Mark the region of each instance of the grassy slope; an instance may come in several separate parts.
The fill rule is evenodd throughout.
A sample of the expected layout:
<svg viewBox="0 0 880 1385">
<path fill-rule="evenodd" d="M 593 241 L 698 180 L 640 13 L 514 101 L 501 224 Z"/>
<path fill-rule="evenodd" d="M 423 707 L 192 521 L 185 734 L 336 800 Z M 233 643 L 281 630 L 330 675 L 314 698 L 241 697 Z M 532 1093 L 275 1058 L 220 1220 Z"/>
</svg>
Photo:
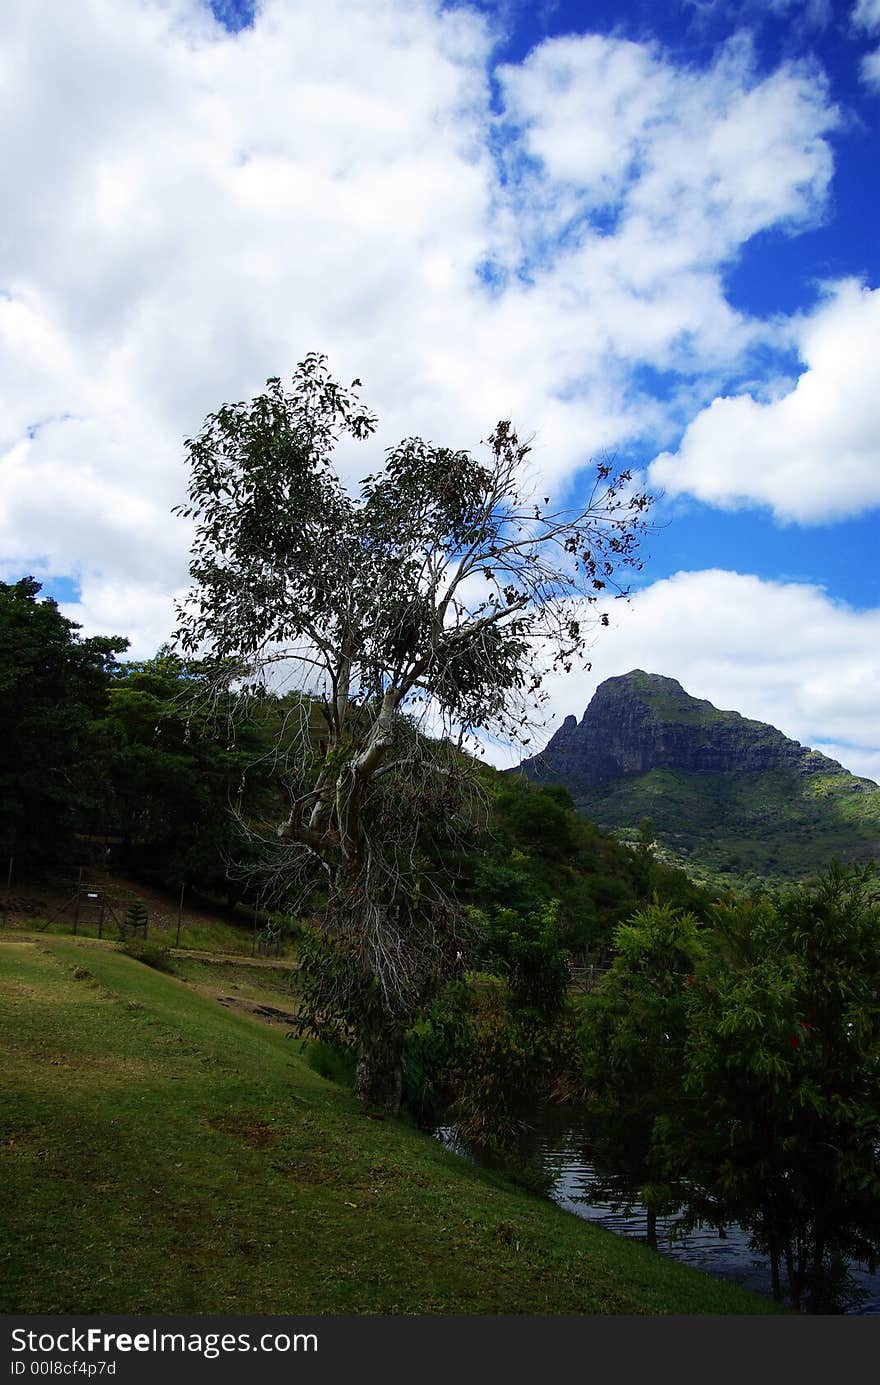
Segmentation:
<svg viewBox="0 0 880 1385">
<path fill-rule="evenodd" d="M 182 981 L 153 972 L 103 945 L 44 936 L 31 940 L 0 940 L 0 1041 L 3 1045 L 4 1127 L 0 1135 L 5 1231 L 0 1250 L 0 1312 L 477 1313 L 747 1313 L 772 1311 L 772 1305 L 587 1224 L 448 1155 L 431 1139 L 396 1122 L 372 1119 L 341 1089 L 316 1076 L 280 1032 L 223 1009 Z"/>
</svg>

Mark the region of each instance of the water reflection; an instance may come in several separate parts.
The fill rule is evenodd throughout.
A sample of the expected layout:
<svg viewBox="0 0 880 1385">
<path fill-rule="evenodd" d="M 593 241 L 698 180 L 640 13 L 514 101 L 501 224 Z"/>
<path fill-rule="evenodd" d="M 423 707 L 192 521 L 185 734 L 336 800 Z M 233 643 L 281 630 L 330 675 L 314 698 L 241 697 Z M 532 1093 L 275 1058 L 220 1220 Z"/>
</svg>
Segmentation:
<svg viewBox="0 0 880 1385">
<path fill-rule="evenodd" d="M 647 1238 L 647 1212 L 641 1204 L 627 1205 L 627 1190 L 622 1178 L 617 1189 L 604 1171 L 601 1179 L 602 1201 L 595 1194 L 600 1179 L 592 1159 L 591 1138 L 582 1110 L 557 1105 L 533 1112 L 521 1139 L 518 1153 L 523 1162 L 535 1161 L 551 1181 L 550 1196 L 561 1207 L 589 1221 L 596 1222 L 615 1233 L 643 1240 Z M 681 1217 L 657 1218 L 657 1232 L 660 1251 L 692 1267 L 722 1277 L 752 1291 L 770 1295 L 770 1262 L 749 1248 L 748 1235 L 737 1226 L 729 1227 L 723 1237 L 713 1228 L 701 1228 L 671 1237 Z M 853 1265 L 851 1271 L 853 1280 L 865 1294 L 865 1299 L 850 1311 L 859 1315 L 880 1315 L 880 1272 L 872 1273 Z M 441 1127 L 436 1133 L 448 1149 L 481 1163 L 480 1153 L 464 1145 L 452 1127 Z"/>
</svg>

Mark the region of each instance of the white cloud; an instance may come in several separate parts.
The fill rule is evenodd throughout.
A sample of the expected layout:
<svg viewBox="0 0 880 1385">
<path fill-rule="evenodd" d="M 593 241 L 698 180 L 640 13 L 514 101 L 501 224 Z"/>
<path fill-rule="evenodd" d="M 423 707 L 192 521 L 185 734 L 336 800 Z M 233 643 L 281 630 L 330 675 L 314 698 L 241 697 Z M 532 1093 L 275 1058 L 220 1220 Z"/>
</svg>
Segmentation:
<svg viewBox="0 0 880 1385">
<path fill-rule="evenodd" d="M 691 695 L 772 725 L 803 744 L 822 750 L 857 774 L 880 780 L 880 743 L 877 719 L 877 688 L 880 684 L 880 609 L 859 611 L 832 599 L 818 586 L 766 581 L 755 576 L 720 569 L 680 573 L 644 588 L 627 603 L 614 604 L 611 627 L 601 631 L 593 650 L 590 673 L 553 676 L 548 683 L 552 731 L 568 713 L 580 718 L 599 682 L 636 668 L 676 678 Z M 493 758 L 505 765 L 516 762 L 514 756 L 497 751 Z"/>
<path fill-rule="evenodd" d="M 168 638 L 170 600 L 184 597 L 183 588 L 172 594 L 164 589 L 154 590 L 141 580 L 122 584 L 114 580 L 93 579 L 89 585 L 88 595 L 80 602 L 59 604 L 62 614 L 84 627 L 83 633 L 90 635 L 127 635 L 132 629 L 132 612 L 138 613 L 128 651 L 121 657 L 132 659 L 149 659 Z"/>
<path fill-rule="evenodd" d="M 854 28 L 861 30 L 870 34 L 880 32 L 880 0 L 858 0 L 852 9 L 851 21 Z"/>
<path fill-rule="evenodd" d="M 872 36 L 880 33 L 880 0 L 858 0 L 852 11 L 851 20 L 853 28 Z M 860 65 L 860 76 L 866 87 L 880 92 L 880 46 L 863 56 Z"/>
<path fill-rule="evenodd" d="M 803 320 L 797 333 L 799 353 L 806 367 L 793 389 L 774 400 L 760 401 L 749 395 L 717 398 L 690 423 L 675 454 L 662 453 L 650 467 L 651 482 L 673 495 L 687 492 L 713 505 L 731 509 L 754 504 L 770 506 L 779 519 L 816 524 L 856 514 L 880 504 L 880 359 L 876 347 L 880 334 L 880 290 L 871 291 L 850 280 L 840 283 L 814 313 Z"/>
<path fill-rule="evenodd" d="M 880 46 L 862 57 L 860 67 L 860 75 L 863 82 L 872 90 L 880 91 Z"/>
<path fill-rule="evenodd" d="M 614 207 L 623 223 L 648 229 L 661 249 L 675 242 L 681 262 L 719 264 L 758 229 L 773 224 L 807 221 L 821 209 L 831 171 L 831 154 L 823 137 L 834 123 L 822 74 L 803 65 L 785 65 L 761 81 L 754 77 L 752 47 L 740 37 L 724 47 L 712 69 L 690 72 L 673 68 L 647 45 L 595 36 L 546 41 L 518 67 L 501 69 L 510 118 L 524 124 L 526 149 L 539 160 L 551 184 L 568 189 L 570 204 L 561 202 L 562 210 L 575 211 L 587 206 Z M 649 271 L 641 260 L 637 269 L 646 278 Z"/>
<path fill-rule="evenodd" d="M 78 618 L 99 628 L 121 623 L 141 647 L 159 631 L 155 604 L 185 581 L 187 530 L 168 513 L 185 489 L 182 442 L 222 400 L 245 398 L 312 349 L 324 350 L 341 379 L 359 375 L 384 427 L 371 450 L 345 456 L 349 472 L 369 470 L 383 445 L 414 432 L 473 447 L 500 416 L 537 435 L 533 456 L 546 486 L 560 490 L 591 454 L 652 435 L 662 445 L 679 434 L 683 410 L 705 401 L 746 364 L 753 344 L 779 338 L 777 326 L 748 321 L 725 299 L 723 273 L 748 237 L 771 226 L 797 230 L 820 215 L 833 161 L 826 137 L 837 120 L 818 72 L 793 65 L 759 76 L 747 47 L 734 43 L 705 73 L 675 64 L 655 48 L 598 36 L 548 41 L 503 77 L 508 109 L 497 119 L 491 107 L 491 33 L 477 11 L 426 0 L 263 0 L 252 28 L 227 34 L 198 0 L 6 0 L 0 15 L 0 159 L 6 188 L 0 287 L 0 547 L 5 569 L 69 575 L 82 585 Z M 539 162 L 504 187 L 492 149 L 501 136 L 509 169 L 523 152 Z M 643 366 L 670 372 L 669 398 L 660 403 L 639 382 Z M 502 286 L 490 291 L 476 275 L 489 259 Z"/>
</svg>

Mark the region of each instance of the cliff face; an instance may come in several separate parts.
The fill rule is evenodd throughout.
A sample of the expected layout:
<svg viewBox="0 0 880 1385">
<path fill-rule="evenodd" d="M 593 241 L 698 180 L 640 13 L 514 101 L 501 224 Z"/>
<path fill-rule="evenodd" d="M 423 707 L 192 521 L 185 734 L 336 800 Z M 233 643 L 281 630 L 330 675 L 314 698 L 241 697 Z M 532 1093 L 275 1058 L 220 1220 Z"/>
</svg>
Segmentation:
<svg viewBox="0 0 880 1385">
<path fill-rule="evenodd" d="M 690 697 L 676 680 L 638 670 L 605 681 L 598 687 L 579 724 L 573 716 L 567 717 L 542 754 L 524 762 L 521 768 L 531 779 L 561 781 L 573 790 L 595 788 L 626 776 L 641 775 L 659 769 L 699 775 L 750 774 L 783 769 L 803 775 L 848 773 L 836 762 L 799 744 L 769 725 L 744 718 L 736 712 L 718 710 L 707 701 Z"/>
</svg>

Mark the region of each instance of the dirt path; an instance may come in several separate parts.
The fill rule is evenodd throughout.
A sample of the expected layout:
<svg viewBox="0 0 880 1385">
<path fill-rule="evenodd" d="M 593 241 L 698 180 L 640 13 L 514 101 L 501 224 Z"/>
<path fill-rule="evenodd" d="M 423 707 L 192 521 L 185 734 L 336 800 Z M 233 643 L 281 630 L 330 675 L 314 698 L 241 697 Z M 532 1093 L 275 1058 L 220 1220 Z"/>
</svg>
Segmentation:
<svg viewBox="0 0 880 1385">
<path fill-rule="evenodd" d="M 217 963 L 233 963 L 237 965 L 266 969 L 276 969 L 289 971 L 298 969 L 299 963 L 293 959 L 252 957 L 244 954 L 215 952 L 211 951 L 169 947 L 170 955 Z"/>
</svg>

